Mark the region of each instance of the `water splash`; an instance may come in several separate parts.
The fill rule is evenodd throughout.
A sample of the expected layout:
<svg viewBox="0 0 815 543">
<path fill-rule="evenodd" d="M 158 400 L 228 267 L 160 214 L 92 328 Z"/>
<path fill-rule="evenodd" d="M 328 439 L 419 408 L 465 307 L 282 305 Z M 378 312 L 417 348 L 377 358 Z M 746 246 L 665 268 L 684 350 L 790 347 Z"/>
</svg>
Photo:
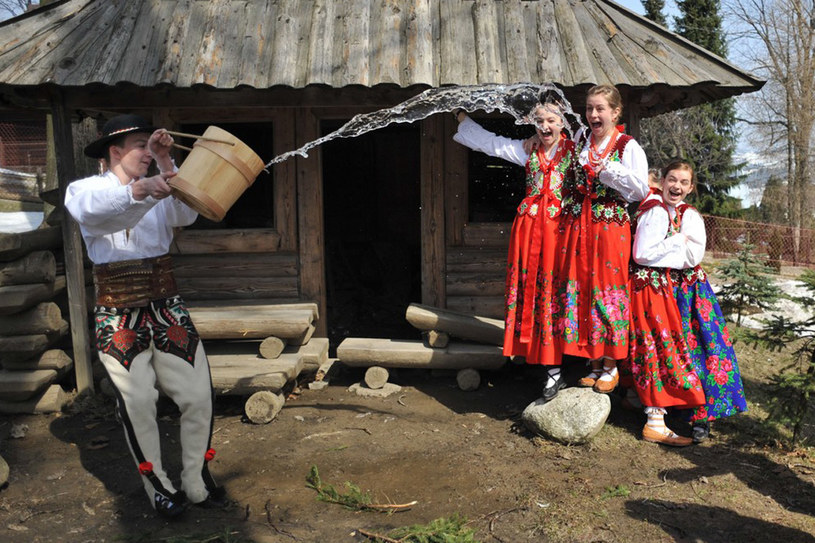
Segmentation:
<svg viewBox="0 0 815 543">
<path fill-rule="evenodd" d="M 426 118 L 433 114 L 453 111 L 459 108 L 469 112 L 480 110 L 487 112 L 498 111 L 511 115 L 517 125 L 535 125 L 530 114 L 538 104 L 556 104 L 562 113 L 565 129 L 573 139 L 577 140 L 585 131 L 585 126 L 561 91 L 552 84 L 519 83 L 510 85 L 481 85 L 432 88 L 393 107 L 357 115 L 336 131 L 310 142 L 295 150 L 279 155 L 266 164 L 266 168 L 297 155 L 305 157 L 310 149 L 337 138 L 351 138 L 396 123 L 412 123 Z"/>
</svg>

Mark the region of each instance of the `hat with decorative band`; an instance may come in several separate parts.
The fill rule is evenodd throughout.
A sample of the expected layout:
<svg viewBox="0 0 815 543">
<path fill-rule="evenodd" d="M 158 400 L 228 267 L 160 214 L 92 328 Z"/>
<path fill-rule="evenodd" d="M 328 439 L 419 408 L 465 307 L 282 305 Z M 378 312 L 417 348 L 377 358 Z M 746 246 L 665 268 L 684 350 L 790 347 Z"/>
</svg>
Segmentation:
<svg viewBox="0 0 815 543">
<path fill-rule="evenodd" d="M 150 125 L 146 119 L 137 115 L 129 114 L 125 114 L 114 117 L 107 121 L 103 127 L 101 136 L 96 140 L 88 145 L 84 149 L 84 154 L 89 157 L 94 158 L 104 158 L 107 147 L 114 140 L 124 135 L 143 132 L 152 133 L 157 129 Z"/>
</svg>

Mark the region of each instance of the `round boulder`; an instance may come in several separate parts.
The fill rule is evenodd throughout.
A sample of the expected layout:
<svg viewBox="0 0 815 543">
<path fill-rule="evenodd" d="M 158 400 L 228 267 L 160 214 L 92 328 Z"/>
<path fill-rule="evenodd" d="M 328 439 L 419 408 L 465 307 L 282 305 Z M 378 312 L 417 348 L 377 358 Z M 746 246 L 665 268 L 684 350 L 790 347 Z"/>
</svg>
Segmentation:
<svg viewBox="0 0 815 543">
<path fill-rule="evenodd" d="M 568 388 L 560 391 L 556 397 L 548 402 L 538 399 L 526 407 L 522 414 L 522 422 L 532 432 L 565 444 L 581 444 L 590 441 L 602 428 L 610 414 L 611 402 L 608 395 L 596 393 L 590 388 Z"/>
</svg>

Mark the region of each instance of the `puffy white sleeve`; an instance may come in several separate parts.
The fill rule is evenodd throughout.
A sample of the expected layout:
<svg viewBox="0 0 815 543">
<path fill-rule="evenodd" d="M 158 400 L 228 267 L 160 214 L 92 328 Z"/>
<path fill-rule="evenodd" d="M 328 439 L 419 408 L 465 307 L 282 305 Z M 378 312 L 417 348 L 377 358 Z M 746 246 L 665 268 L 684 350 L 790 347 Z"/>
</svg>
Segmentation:
<svg viewBox="0 0 815 543">
<path fill-rule="evenodd" d="M 663 207 L 654 207 L 646 212 L 639 218 L 633 244 L 632 255 L 635 262 L 639 265 L 663 268 L 679 269 L 696 266 L 692 262 L 693 253 L 689 250 L 689 245 L 685 236 L 681 233 L 666 237 L 669 225 L 669 218 L 668 213 Z"/>
<path fill-rule="evenodd" d="M 142 201 L 134 200 L 130 185 L 119 185 L 111 187 L 99 187 L 97 178 L 88 178 L 72 182 L 66 190 L 65 205 L 67 210 L 87 232 L 93 235 L 105 235 L 132 228 L 155 206 L 158 201 L 149 196 Z"/>
<path fill-rule="evenodd" d="M 706 248 L 706 232 L 704 222 L 702 217 L 696 209 L 687 209 L 683 215 L 680 232 L 687 237 L 686 258 L 688 265 L 683 267 L 694 267 L 702 262 Z"/>
<path fill-rule="evenodd" d="M 626 144 L 621 162 L 607 162 L 599 175 L 599 181 L 619 192 L 621 196 L 629 202 L 640 202 L 649 195 L 648 174 L 648 164 L 644 149 L 633 139 Z"/>
<path fill-rule="evenodd" d="M 463 121 L 459 123 L 457 133 L 452 137 L 455 141 L 473 150 L 481 152 L 493 157 L 499 158 L 521 166 L 525 165 L 529 156 L 523 149 L 523 140 L 517 140 L 497 135 L 483 128 L 468 116 Z"/>
</svg>

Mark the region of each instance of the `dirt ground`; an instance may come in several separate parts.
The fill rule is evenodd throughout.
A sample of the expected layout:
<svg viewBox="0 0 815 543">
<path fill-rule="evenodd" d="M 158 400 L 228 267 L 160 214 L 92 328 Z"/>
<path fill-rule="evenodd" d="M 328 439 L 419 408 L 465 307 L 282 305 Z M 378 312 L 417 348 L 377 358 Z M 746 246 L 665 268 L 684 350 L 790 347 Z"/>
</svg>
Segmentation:
<svg viewBox="0 0 815 543">
<path fill-rule="evenodd" d="M 511 365 L 500 371 L 483 374 L 479 390 L 465 393 L 456 387 L 454 375 L 413 369 L 395 372 L 390 379 L 404 388 L 387 398 L 363 398 L 346 389 L 362 378 L 362 370 L 345 369 L 322 392 L 307 389 L 289 399 L 277 418 L 267 425 L 252 425 L 243 420 L 241 398 L 217 398 L 212 472 L 236 504 L 224 512 L 191 508 L 180 520 L 169 522 L 156 517 L 147 500 L 114 415 L 112 401 L 100 394 L 57 416 L 14 416 L 0 419 L 0 453 L 11 467 L 10 482 L 0 493 L 0 542 L 174 541 L 179 542 L 318 542 L 369 541 L 359 530 L 386 536 L 393 529 L 456 514 L 466 517 L 479 542 L 718 542 L 815 541 L 815 456 L 810 449 L 784 450 L 763 418 L 766 377 L 785 360 L 781 356 L 737 346 L 751 411 L 715 424 L 710 442 L 684 449 L 670 449 L 640 440 L 643 414 L 624 410 L 614 396 L 611 416 L 601 433 L 587 446 L 564 446 L 533 436 L 519 424 L 521 410 L 540 395 L 540 368 Z M 371 493 L 375 502 L 400 504 L 417 500 L 411 509 L 391 514 L 354 511 L 319 500 L 305 481 L 311 467 L 316 465 L 323 480 L 343 492 L 348 481 Z M 172 476 L 178 473 L 178 424 L 173 405 L 161 406 L 166 461 Z M 28 426 L 23 438 L 11 438 L 12 429 Z M 577 364 L 568 375 L 573 380 L 581 369 Z"/>
</svg>

